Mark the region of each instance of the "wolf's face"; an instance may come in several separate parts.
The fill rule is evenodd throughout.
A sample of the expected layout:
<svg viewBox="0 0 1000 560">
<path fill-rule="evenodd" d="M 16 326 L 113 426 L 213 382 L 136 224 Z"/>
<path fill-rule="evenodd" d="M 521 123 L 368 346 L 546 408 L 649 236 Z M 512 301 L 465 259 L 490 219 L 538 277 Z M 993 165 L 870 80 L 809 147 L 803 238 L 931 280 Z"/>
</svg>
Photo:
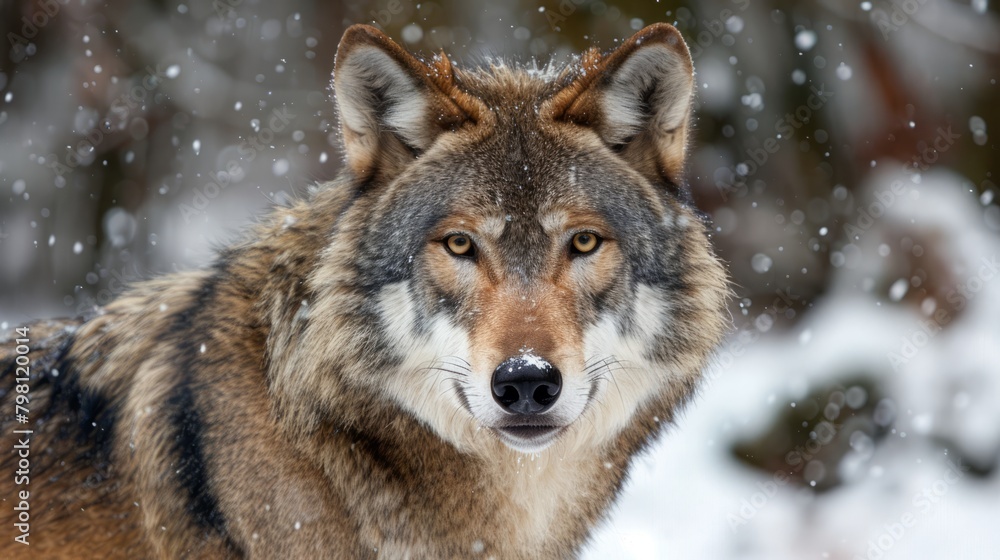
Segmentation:
<svg viewBox="0 0 1000 560">
<path fill-rule="evenodd" d="M 664 417 L 690 391 L 707 354 L 723 332 L 724 272 L 709 248 L 702 222 L 684 202 L 682 173 L 693 73 L 686 47 L 673 27 L 658 25 L 645 29 L 607 57 L 588 52 L 577 67 L 546 77 L 505 67 L 459 74 L 442 55 L 429 66 L 417 61 L 373 28 L 356 26 L 347 32 L 338 52 L 335 83 L 349 165 L 365 198 L 350 209 L 357 219 L 334 239 L 332 260 L 351 261 L 350 283 L 367 295 L 351 313 L 365 318 L 364 341 L 354 343 L 363 361 L 392 371 L 384 375 L 357 375 L 459 447 L 473 447 L 492 433 L 515 451 L 538 452 L 559 441 L 573 447 L 599 445 L 618 433 L 643 412 Z"/>
</svg>

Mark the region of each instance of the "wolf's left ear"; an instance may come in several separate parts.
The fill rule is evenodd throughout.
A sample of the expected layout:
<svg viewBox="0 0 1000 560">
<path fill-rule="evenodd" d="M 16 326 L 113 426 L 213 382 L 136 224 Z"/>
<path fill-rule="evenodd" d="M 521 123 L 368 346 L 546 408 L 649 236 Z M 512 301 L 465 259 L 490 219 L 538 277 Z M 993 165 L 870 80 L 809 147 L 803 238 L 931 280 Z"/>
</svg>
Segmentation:
<svg viewBox="0 0 1000 560">
<path fill-rule="evenodd" d="M 670 24 L 658 23 L 645 27 L 605 57 L 594 50 L 585 53 L 578 76 L 547 102 L 543 109 L 551 118 L 591 127 L 607 145 L 616 151 L 639 171 L 651 179 L 681 186 L 686 155 L 687 131 L 690 118 L 694 84 L 693 63 L 687 47 L 680 33 Z"/>
<path fill-rule="evenodd" d="M 358 176 L 369 176 L 376 172 L 391 175 L 428 148 L 441 133 L 456 129 L 466 122 L 475 119 L 476 101 L 455 86 L 451 64 L 443 53 L 430 64 L 421 62 L 374 27 L 357 23 L 346 30 L 338 47 L 334 72 L 334 85 L 348 165 Z"/>
</svg>

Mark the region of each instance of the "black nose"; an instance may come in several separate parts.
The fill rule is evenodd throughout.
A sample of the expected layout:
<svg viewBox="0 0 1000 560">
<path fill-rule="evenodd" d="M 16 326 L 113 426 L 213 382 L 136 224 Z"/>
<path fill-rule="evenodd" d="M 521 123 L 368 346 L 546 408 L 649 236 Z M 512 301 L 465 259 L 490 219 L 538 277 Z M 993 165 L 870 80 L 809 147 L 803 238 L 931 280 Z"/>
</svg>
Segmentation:
<svg viewBox="0 0 1000 560">
<path fill-rule="evenodd" d="M 547 361 L 539 357 L 531 355 L 522 355 L 507 359 L 495 369 L 492 380 L 492 392 L 495 400 L 507 411 L 522 414 L 537 414 L 545 411 L 557 400 L 561 387 L 561 376 L 559 371 Z"/>
</svg>

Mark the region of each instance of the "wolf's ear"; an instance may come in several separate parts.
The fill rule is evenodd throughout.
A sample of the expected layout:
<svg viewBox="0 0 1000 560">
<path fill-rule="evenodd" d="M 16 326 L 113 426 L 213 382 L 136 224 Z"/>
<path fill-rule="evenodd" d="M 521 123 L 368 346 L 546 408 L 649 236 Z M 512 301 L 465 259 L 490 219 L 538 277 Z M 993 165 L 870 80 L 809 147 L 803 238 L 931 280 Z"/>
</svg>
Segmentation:
<svg viewBox="0 0 1000 560">
<path fill-rule="evenodd" d="M 694 81 L 692 60 L 681 34 L 670 24 L 658 23 L 644 28 L 604 57 L 594 49 L 584 54 L 580 71 L 576 78 L 547 102 L 543 109 L 551 118 L 591 127 L 607 145 L 616 151 L 639 171 L 651 179 L 681 186 L 686 155 L 687 132 L 691 111 Z"/>
<path fill-rule="evenodd" d="M 443 131 L 454 130 L 475 117 L 475 102 L 456 87 L 450 61 L 442 52 L 430 65 L 421 62 L 374 27 L 357 23 L 346 30 L 338 47 L 333 78 L 348 166 L 359 176 L 368 176 L 376 172 L 391 174 L 426 150 Z"/>
</svg>

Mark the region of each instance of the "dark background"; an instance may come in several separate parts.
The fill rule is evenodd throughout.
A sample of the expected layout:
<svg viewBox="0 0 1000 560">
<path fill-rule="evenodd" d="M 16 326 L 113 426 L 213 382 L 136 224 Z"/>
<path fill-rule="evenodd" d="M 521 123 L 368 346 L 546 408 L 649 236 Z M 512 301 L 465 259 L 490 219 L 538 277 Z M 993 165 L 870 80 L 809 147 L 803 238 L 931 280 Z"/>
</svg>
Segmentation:
<svg viewBox="0 0 1000 560">
<path fill-rule="evenodd" d="M 674 23 L 689 41 L 697 72 L 696 130 L 689 176 L 696 202 L 714 219 L 714 243 L 734 279 L 734 332 L 687 419 L 638 471 L 621 509 L 593 544 L 591 556 L 812 558 L 895 557 L 975 557 L 994 543 L 975 531 L 978 518 L 1000 515 L 996 469 L 1000 448 L 1000 286 L 989 270 L 1000 252 L 996 137 L 1000 137 L 1000 13 L 996 2 L 935 0 L 879 1 L 552 1 L 353 2 L 217 0 L 192 2 L 158 1 L 2 0 L 0 63 L 0 322 L 5 330 L 41 316 L 75 315 L 119 295 L 125 283 L 172 270 L 201 266 L 261 212 L 335 176 L 343 163 L 329 81 L 339 35 L 353 22 L 376 23 L 401 44 L 427 56 L 443 48 L 460 67 L 492 60 L 560 62 L 594 44 L 607 49 L 652 21 Z M 963 461 L 962 477 L 925 513 L 914 496 L 943 479 L 948 461 Z M 899 536 L 885 528 L 910 513 L 918 520 Z M 764 491 L 776 472 L 789 472 L 790 481 Z"/>
</svg>

